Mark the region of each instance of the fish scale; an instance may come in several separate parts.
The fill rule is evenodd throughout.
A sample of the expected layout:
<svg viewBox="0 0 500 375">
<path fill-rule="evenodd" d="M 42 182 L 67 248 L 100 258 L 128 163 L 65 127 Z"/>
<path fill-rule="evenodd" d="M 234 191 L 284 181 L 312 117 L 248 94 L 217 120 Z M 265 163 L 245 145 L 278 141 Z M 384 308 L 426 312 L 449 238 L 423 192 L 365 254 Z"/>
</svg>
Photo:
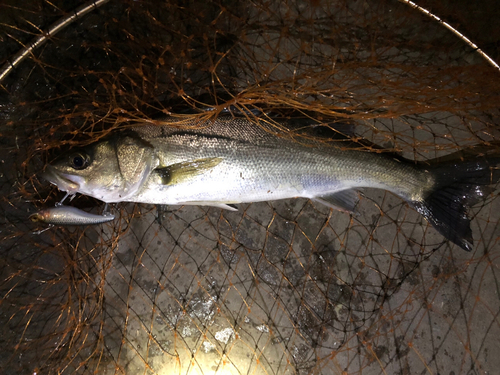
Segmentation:
<svg viewBox="0 0 500 375">
<path fill-rule="evenodd" d="M 391 191 L 406 198 L 417 195 L 425 184 L 430 184 L 429 175 L 424 172 L 418 171 L 410 164 L 405 164 L 390 158 L 373 158 L 374 154 L 357 151 L 344 151 L 334 147 L 318 146 L 316 148 L 298 145 L 291 140 L 280 139 L 279 144 L 287 148 L 278 150 L 274 147 L 265 147 L 264 144 L 254 145 L 236 140 L 206 138 L 202 135 L 184 134 L 171 137 L 159 142 L 146 138 L 157 150 L 158 164 L 166 166 L 186 160 L 223 156 L 223 162 L 208 173 L 181 185 L 171 186 L 161 186 L 155 181 L 146 184 L 136 198 L 145 203 L 154 203 L 164 196 L 163 204 L 184 204 L 189 201 L 240 202 L 252 202 L 301 196 L 309 198 L 341 190 L 362 187 L 376 187 Z M 196 195 L 195 199 L 190 199 L 190 194 Z M 200 182 L 204 188 L 200 191 Z"/>
</svg>

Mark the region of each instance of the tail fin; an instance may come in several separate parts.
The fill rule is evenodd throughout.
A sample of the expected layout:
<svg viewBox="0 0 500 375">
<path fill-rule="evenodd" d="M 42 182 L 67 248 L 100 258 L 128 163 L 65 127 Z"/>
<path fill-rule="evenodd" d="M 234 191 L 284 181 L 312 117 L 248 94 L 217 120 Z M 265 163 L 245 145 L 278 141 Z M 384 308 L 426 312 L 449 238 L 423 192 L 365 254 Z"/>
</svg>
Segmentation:
<svg viewBox="0 0 500 375">
<path fill-rule="evenodd" d="M 442 235 L 465 250 L 470 252 L 473 247 L 472 231 L 470 225 L 470 220 L 467 213 L 467 209 L 474 204 L 483 199 L 494 190 L 493 186 L 500 178 L 500 169 L 494 167 L 500 165 L 500 157 L 483 158 L 443 163 L 426 168 L 433 174 L 436 183 L 434 189 L 427 194 L 422 201 L 412 202 L 413 207 L 427 219 L 435 228 Z"/>
</svg>

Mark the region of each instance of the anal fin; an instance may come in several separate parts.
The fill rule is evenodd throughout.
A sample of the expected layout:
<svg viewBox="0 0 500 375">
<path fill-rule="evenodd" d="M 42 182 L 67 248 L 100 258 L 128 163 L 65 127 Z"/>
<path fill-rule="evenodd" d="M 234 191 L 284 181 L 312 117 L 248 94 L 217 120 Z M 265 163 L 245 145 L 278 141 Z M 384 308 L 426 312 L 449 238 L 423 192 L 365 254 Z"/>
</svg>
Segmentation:
<svg viewBox="0 0 500 375">
<path fill-rule="evenodd" d="M 331 208 L 350 213 L 356 213 L 356 206 L 359 200 L 358 194 L 354 189 L 350 189 L 312 198 L 312 200 L 316 201 L 325 205 Z"/>
</svg>

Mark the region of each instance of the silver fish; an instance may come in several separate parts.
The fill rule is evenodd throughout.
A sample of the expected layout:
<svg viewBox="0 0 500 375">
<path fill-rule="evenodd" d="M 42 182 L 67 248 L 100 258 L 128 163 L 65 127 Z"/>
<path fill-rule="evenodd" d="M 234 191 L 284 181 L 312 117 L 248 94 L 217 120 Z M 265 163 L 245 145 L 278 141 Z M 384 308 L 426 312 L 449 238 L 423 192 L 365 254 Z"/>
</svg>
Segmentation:
<svg viewBox="0 0 500 375">
<path fill-rule="evenodd" d="M 500 158 L 473 158 L 467 161 L 425 164 L 413 162 L 393 154 L 373 153 L 349 147 L 343 142 L 328 144 L 294 138 L 294 132 L 278 131 L 261 118 L 256 124 L 243 117 L 220 116 L 214 121 L 188 123 L 193 128 L 177 127 L 168 118 L 162 126 L 148 125 L 139 126 L 65 155 L 51 165 L 47 166 L 44 177 L 63 191 L 88 195 L 108 203 L 121 201 L 170 205 L 205 205 L 234 210 L 232 204 L 302 197 L 308 198 L 347 212 L 354 212 L 358 199 L 357 188 L 369 187 L 388 190 L 408 202 L 430 222 L 444 236 L 464 249 L 471 251 L 473 241 L 466 207 L 492 191 L 487 187 L 500 177 L 493 167 L 500 163 Z"/>
<path fill-rule="evenodd" d="M 34 222 L 42 222 L 47 224 L 60 225 L 91 225 L 105 223 L 114 220 L 115 216 L 107 212 L 102 215 L 91 214 L 74 207 L 61 205 L 51 208 L 42 210 L 30 216 L 30 220 Z"/>
</svg>

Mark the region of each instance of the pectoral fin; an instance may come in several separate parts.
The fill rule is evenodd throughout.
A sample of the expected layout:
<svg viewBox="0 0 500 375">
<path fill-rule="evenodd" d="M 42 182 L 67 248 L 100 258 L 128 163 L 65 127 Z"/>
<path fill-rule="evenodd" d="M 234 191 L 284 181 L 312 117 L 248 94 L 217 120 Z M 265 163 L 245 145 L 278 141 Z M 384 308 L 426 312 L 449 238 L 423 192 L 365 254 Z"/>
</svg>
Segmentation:
<svg viewBox="0 0 500 375">
<path fill-rule="evenodd" d="M 156 168 L 154 172 L 160 176 L 162 185 L 175 185 L 184 182 L 209 171 L 219 164 L 222 160 L 222 158 L 205 158 L 186 162 L 177 163 L 161 168 Z"/>
<path fill-rule="evenodd" d="M 355 213 L 356 206 L 359 200 L 358 194 L 355 190 L 349 189 L 350 190 L 345 190 L 331 194 L 317 197 L 313 198 L 313 200 L 332 208 L 350 213 Z"/>
</svg>

